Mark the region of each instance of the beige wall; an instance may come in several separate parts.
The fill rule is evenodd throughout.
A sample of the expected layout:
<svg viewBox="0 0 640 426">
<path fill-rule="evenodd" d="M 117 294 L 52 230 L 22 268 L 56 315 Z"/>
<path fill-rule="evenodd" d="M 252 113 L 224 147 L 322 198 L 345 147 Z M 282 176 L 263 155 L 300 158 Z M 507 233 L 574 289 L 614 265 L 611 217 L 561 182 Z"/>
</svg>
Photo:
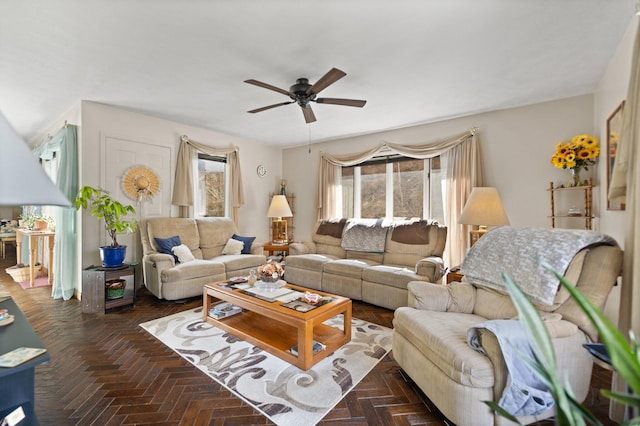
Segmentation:
<svg viewBox="0 0 640 426">
<path fill-rule="evenodd" d="M 83 101 L 81 108 L 82 115 L 81 138 L 81 185 L 101 186 L 105 188 L 105 167 L 120 167 L 123 173 L 126 167 L 116 164 L 105 164 L 103 157 L 106 150 L 105 145 L 114 140 L 122 140 L 151 145 L 171 152 L 170 170 L 157 172 L 168 175 L 171 182 L 162 182 L 161 191 L 172 191 L 176 159 L 180 136 L 184 134 L 194 141 L 217 147 L 238 146 L 240 150 L 240 158 L 244 190 L 245 205 L 240 211 L 239 232 L 243 235 L 257 236 L 257 240 L 264 241 L 268 239 L 269 223 L 266 217 L 269 200 L 268 194 L 279 189 L 279 183 L 282 157 L 280 150 L 268 147 L 258 142 L 223 134 L 219 132 L 187 125 L 93 102 Z M 97 221 L 85 212 L 82 226 L 83 258 L 81 264 L 85 266 L 99 262 L 98 246 L 105 244 L 105 233 L 98 225 Z M 259 163 L 267 166 L 269 173 L 263 178 L 258 177 L 255 171 Z M 142 250 L 138 247 L 133 250 L 128 250 L 128 259 L 134 256 L 139 262 Z M 176 207 L 164 206 L 171 216 L 177 216 Z M 116 194 L 117 199 L 122 202 L 132 203 L 122 194 Z M 139 245 L 139 238 L 134 238 L 135 244 Z"/>
<path fill-rule="evenodd" d="M 79 136 L 81 165 L 81 185 L 104 186 L 105 167 L 112 167 L 102 159 L 105 142 L 112 139 L 129 140 L 153 145 L 171 150 L 170 183 L 163 182 L 163 191 L 171 191 L 180 134 L 185 134 L 194 140 L 214 146 L 239 145 L 244 188 L 245 204 L 240 213 L 240 234 L 257 236 L 258 240 L 266 241 L 270 236 L 266 215 L 270 192 L 278 191 L 280 177 L 288 179 L 287 192 L 296 194 L 295 240 L 308 239 L 316 218 L 317 172 L 320 152 L 324 151 L 336 154 L 358 152 L 385 141 L 404 144 L 423 144 L 463 132 L 472 127 L 479 127 L 487 184 L 498 188 L 512 225 L 549 227 L 549 181 L 568 182 L 568 172 L 554 168 L 548 163 L 557 141 L 567 140 L 577 133 L 595 133 L 605 142 L 606 118 L 625 96 L 630 64 L 633 29 L 638 24 L 635 19 L 593 96 L 587 95 L 438 122 L 281 150 L 254 141 L 84 100 L 29 143 L 36 146 L 49 133 L 54 134 L 65 121 L 80 126 Z M 606 195 L 603 187 L 606 182 L 606 164 L 602 160 L 591 173 L 597 186 L 594 195 L 595 229 L 611 235 L 622 243 L 624 212 L 606 210 Z M 81 265 L 86 266 L 99 261 L 97 247 L 105 242 L 105 235 L 95 219 L 88 218 L 81 231 L 83 251 Z M 259 164 L 267 166 L 268 172 L 265 178 L 257 177 L 255 170 Z M 175 207 L 167 206 L 171 215 L 176 216 Z"/>
<path fill-rule="evenodd" d="M 296 239 L 308 239 L 316 216 L 316 188 L 319 153 L 323 151 L 335 154 L 359 152 L 385 141 L 404 144 L 424 144 L 461 133 L 473 127 L 479 127 L 481 146 L 487 186 L 497 187 L 512 225 L 544 227 L 549 226 L 549 194 L 547 190 L 550 181 L 561 183 L 570 180 L 569 171 L 554 168 L 549 162 L 558 141 L 569 139 L 579 133 L 593 133 L 593 98 L 590 94 L 567 99 L 486 113 L 439 122 L 311 145 L 311 154 L 307 146 L 286 149 L 283 153 L 283 169 L 291 190 L 297 194 Z M 599 228 L 599 220 L 595 220 L 595 228 Z M 597 204 L 594 211 L 599 211 Z"/>
<path fill-rule="evenodd" d="M 630 74 L 634 34 L 638 25 L 639 16 L 635 16 L 610 63 L 594 94 L 594 121 L 603 147 L 606 147 L 606 120 L 620 103 L 626 98 L 629 78 Z M 625 211 L 607 211 L 606 190 L 607 175 L 606 164 L 603 159 L 598 170 L 598 175 L 603 189 L 600 193 L 600 203 L 603 207 L 601 212 L 602 220 L 602 231 L 612 236 L 622 244 L 624 237 L 623 222 L 625 218 Z"/>
<path fill-rule="evenodd" d="M 10 206 L 4 206 L 0 207 L 0 219 L 5 219 L 9 220 L 14 219 L 18 219 L 21 213 L 22 213 L 22 209 L 21 208 L 17 206 L 14 207 Z"/>
<path fill-rule="evenodd" d="M 626 32 L 624 37 L 608 66 L 594 94 L 594 120 L 603 147 L 606 147 L 606 120 L 620 103 L 626 98 L 631 65 L 634 37 L 640 17 L 635 16 Z M 602 161 L 598 170 L 599 181 L 603 189 L 599 193 L 599 202 L 602 207 L 600 212 L 601 218 L 601 231 L 615 238 L 624 249 L 626 211 L 613 211 L 607 210 L 607 196 L 606 192 L 607 176 L 606 163 Z M 606 316 L 617 325 L 618 319 L 618 309 L 620 297 L 620 286 L 615 286 L 611 293 L 604 310 Z"/>
<path fill-rule="evenodd" d="M 319 154 L 324 151 L 337 154 L 359 152 L 384 141 L 406 144 L 422 144 L 456 134 L 475 126 L 479 127 L 487 185 L 498 188 L 512 225 L 549 227 L 549 194 L 546 190 L 550 181 L 560 183 L 568 181 L 568 172 L 551 166 L 549 160 L 556 143 L 583 132 L 599 136 L 604 153 L 606 145 L 606 120 L 621 101 L 626 98 L 634 35 L 640 19 L 637 15 L 631 23 L 593 95 L 587 95 L 522 107 L 497 111 L 445 121 L 323 143 L 286 149 L 283 153 L 283 169 L 291 190 L 297 193 L 296 239 L 308 239 L 316 217 L 316 191 Z M 606 190 L 606 160 L 602 157 L 588 174 L 595 182 L 594 197 L 594 230 L 613 236 L 623 248 L 625 211 L 607 211 Z M 616 324 L 619 302 L 619 287 L 614 287 L 605 309 L 606 316 Z M 580 205 L 580 199 L 571 202 Z"/>
</svg>

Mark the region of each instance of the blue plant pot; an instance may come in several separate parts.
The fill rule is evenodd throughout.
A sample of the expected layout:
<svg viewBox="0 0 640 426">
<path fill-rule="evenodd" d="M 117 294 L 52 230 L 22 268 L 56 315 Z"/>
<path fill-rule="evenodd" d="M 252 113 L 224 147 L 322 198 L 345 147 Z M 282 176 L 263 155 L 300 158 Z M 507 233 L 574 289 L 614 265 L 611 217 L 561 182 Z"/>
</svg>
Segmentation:
<svg viewBox="0 0 640 426">
<path fill-rule="evenodd" d="M 100 255 L 103 267 L 110 268 L 118 267 L 122 265 L 124 261 L 126 254 L 126 250 L 127 246 L 122 245 L 114 248 L 109 246 L 104 246 L 100 247 Z"/>
</svg>

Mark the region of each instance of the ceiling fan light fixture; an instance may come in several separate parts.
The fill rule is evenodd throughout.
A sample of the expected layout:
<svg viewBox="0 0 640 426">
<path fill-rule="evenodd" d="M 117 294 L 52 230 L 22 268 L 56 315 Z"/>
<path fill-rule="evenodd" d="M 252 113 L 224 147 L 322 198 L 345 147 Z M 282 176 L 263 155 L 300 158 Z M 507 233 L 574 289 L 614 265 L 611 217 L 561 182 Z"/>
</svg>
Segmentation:
<svg viewBox="0 0 640 426">
<path fill-rule="evenodd" d="M 367 101 L 361 100 L 330 98 L 316 98 L 317 94 L 324 89 L 346 75 L 347 74 L 337 68 L 333 68 L 319 79 L 315 84 L 311 85 L 307 78 L 298 78 L 295 84 L 289 87 L 289 91 L 252 79 L 245 80 L 245 83 L 251 84 L 281 93 L 285 94 L 291 98 L 293 102 L 285 102 L 247 111 L 250 113 L 255 113 L 296 102 L 301 108 L 306 122 L 308 123 L 317 121 L 309 103 L 311 102 L 357 107 L 363 107 Z"/>
</svg>

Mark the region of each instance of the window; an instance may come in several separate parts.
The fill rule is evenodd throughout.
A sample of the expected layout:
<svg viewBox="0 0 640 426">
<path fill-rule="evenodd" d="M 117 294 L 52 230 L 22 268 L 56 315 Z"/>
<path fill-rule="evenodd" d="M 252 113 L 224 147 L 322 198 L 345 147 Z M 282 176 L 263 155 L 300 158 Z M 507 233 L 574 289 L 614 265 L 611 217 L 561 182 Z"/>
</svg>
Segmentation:
<svg viewBox="0 0 640 426">
<path fill-rule="evenodd" d="M 58 161 L 57 156 L 59 155 L 59 151 L 54 151 L 49 159 L 40 158 L 40 162 L 42 166 L 46 173 L 54 183 L 56 183 L 58 168 Z"/>
<path fill-rule="evenodd" d="M 45 172 L 55 184 L 57 180 L 58 168 L 58 158 L 60 151 L 55 151 L 51 154 L 51 158 L 40 158 L 40 162 Z M 47 217 L 53 217 L 54 210 L 54 206 L 42 206 L 40 209 L 40 214 Z"/>
<path fill-rule="evenodd" d="M 386 184 L 386 169 L 385 164 L 368 164 L 360 167 L 360 213 L 361 217 L 370 218 L 378 218 L 385 217 L 387 185 Z"/>
<path fill-rule="evenodd" d="M 228 189 L 227 178 L 226 157 L 218 157 L 200 153 L 197 160 L 198 182 L 196 197 L 196 216 L 203 217 L 222 217 L 227 216 L 227 202 L 228 196 L 227 187 Z"/>
<path fill-rule="evenodd" d="M 442 177 L 439 157 L 425 160 L 393 155 L 394 156 L 377 157 L 356 166 L 342 168 L 341 182 L 342 198 L 342 217 L 379 218 L 395 218 L 416 217 L 433 219 L 444 223 L 442 192 Z"/>
<path fill-rule="evenodd" d="M 425 161 L 416 159 L 405 161 L 399 161 L 391 163 L 393 180 L 393 217 L 422 217 L 424 192 L 424 173 Z"/>
</svg>

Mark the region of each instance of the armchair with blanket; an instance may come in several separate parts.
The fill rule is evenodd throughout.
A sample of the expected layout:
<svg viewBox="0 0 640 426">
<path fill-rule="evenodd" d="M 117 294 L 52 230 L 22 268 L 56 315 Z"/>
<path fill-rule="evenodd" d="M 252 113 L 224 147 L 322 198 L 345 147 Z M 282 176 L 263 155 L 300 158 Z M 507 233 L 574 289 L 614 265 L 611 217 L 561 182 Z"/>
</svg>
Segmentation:
<svg viewBox="0 0 640 426">
<path fill-rule="evenodd" d="M 458 425 L 504 425 L 512 423 L 494 413 L 483 401 L 494 401 L 514 413 L 524 425 L 553 416 L 553 404 L 530 372 L 513 355 L 513 347 L 521 335 L 518 330 L 517 312 L 502 281 L 502 273 L 509 275 L 533 301 L 545 322 L 555 348 L 560 376 L 566 378 L 578 401 L 586 399 L 591 377 L 592 359 L 582 345 L 597 340 L 597 333 L 587 317 L 558 281 L 540 262 L 545 261 L 583 292 L 601 310 L 621 270 L 622 251 L 611 238 L 591 231 L 500 227 L 488 232 L 470 249 L 462 267 L 463 281 L 446 286 L 422 282 L 409 283 L 409 306 L 397 309 L 394 318 L 393 355 L 400 366 L 449 420 Z M 506 342 L 506 349 L 499 344 Z"/>
</svg>

